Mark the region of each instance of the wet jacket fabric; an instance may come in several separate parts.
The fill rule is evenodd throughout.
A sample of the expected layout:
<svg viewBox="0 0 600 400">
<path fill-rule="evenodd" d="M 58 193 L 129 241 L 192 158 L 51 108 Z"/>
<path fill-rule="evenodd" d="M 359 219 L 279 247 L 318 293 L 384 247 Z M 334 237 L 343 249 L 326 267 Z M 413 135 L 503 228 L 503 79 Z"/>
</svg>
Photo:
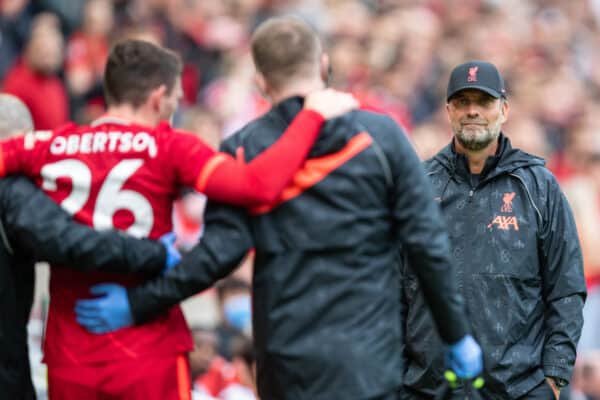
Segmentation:
<svg viewBox="0 0 600 400">
<path fill-rule="evenodd" d="M 128 291 L 135 320 L 142 323 L 165 308 L 204 289 L 233 270 L 251 246 L 256 249 L 253 283 L 253 325 L 256 350 L 259 394 L 262 400 L 293 400 L 368 399 L 400 390 L 402 375 L 399 268 L 398 257 L 400 245 L 405 245 L 420 277 L 423 281 L 444 339 L 452 343 L 467 333 L 462 300 L 457 294 L 448 257 L 449 242 L 422 166 L 401 129 L 389 117 L 364 111 L 356 111 L 326 123 L 305 164 L 276 203 L 252 210 L 249 215 L 242 210 L 210 202 L 205 216 L 206 230 L 199 244 L 172 270 L 163 277 Z M 302 107 L 301 98 L 291 98 L 280 103 L 226 141 L 223 147 L 226 151 L 244 155 L 249 160 L 274 143 Z"/>
<path fill-rule="evenodd" d="M 35 393 L 31 380 L 27 341 L 27 324 L 33 300 L 34 280 L 34 262 L 42 260 L 62 265 L 78 266 L 114 272 L 148 272 L 154 275 L 164 267 L 166 254 L 163 246 L 156 242 L 137 240 L 114 231 L 96 232 L 90 228 L 73 222 L 72 218 L 25 177 L 0 178 L 0 398 L 23 400 L 35 399 Z"/>
<path fill-rule="evenodd" d="M 554 177 L 545 167 L 543 160 L 511 147 L 507 137 L 500 135 L 497 155 L 488 159 L 480 176 L 476 179 L 470 175 L 466 158 L 454 152 L 451 143 L 425 165 L 448 227 L 452 244 L 452 255 L 456 268 L 460 289 L 465 299 L 473 334 L 482 346 L 484 357 L 484 376 L 486 383 L 483 393 L 485 399 L 516 399 L 532 390 L 548 376 L 570 380 L 575 359 L 577 344 L 583 323 L 582 309 L 586 294 L 580 246 L 571 210 Z M 405 352 L 407 361 L 404 382 L 411 391 L 429 395 L 441 384 L 443 365 L 440 341 L 432 328 L 431 318 L 425 307 L 419 284 L 410 268 L 405 266 L 404 297 L 406 320 Z"/>
</svg>

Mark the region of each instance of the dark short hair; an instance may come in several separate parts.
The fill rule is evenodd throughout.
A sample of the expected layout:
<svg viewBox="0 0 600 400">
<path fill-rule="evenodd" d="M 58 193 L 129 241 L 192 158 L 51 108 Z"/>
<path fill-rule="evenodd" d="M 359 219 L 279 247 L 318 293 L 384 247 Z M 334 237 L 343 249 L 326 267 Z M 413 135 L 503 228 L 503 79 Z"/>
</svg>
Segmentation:
<svg viewBox="0 0 600 400">
<path fill-rule="evenodd" d="M 322 50 L 320 41 L 315 31 L 306 23 L 297 17 L 277 17 L 268 20 L 259 26 L 252 36 L 252 55 L 256 68 L 270 85 L 276 88 L 281 88 L 292 78 L 311 73 L 318 64 Z"/>
<path fill-rule="evenodd" d="M 129 103 L 135 107 L 142 105 L 146 100 L 151 91 L 165 84 L 168 94 L 172 91 L 176 81 L 182 70 L 182 63 L 180 57 L 175 53 L 169 50 L 145 41 L 137 40 L 126 40 L 118 43 L 113 47 L 109 55 L 105 69 L 104 80 L 104 89 L 106 100 L 109 105 Z"/>
</svg>

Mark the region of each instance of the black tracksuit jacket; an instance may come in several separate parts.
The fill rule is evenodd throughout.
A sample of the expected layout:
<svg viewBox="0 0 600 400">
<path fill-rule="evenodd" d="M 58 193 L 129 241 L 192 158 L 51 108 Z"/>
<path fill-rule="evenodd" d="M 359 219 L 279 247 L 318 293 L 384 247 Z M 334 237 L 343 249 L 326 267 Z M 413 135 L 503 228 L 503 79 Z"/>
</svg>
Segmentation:
<svg viewBox="0 0 600 400">
<path fill-rule="evenodd" d="M 449 260 L 449 241 L 422 166 L 401 129 L 388 117 L 363 111 L 356 111 L 326 123 L 303 169 L 283 195 L 286 201 L 250 216 L 243 210 L 210 203 L 205 217 L 206 231 L 200 242 L 180 263 L 161 278 L 129 290 L 132 311 L 137 322 L 142 322 L 168 307 L 204 289 L 231 272 L 251 246 L 256 249 L 253 283 L 253 324 L 257 357 L 258 389 L 261 400 L 303 399 L 308 400 L 365 399 L 400 390 L 402 378 L 400 304 L 398 248 L 404 244 L 426 289 L 443 337 L 452 343 L 466 334 L 463 302 L 457 292 Z M 248 125 L 224 143 L 224 150 L 233 153 L 242 146 L 247 159 L 251 159 L 276 141 L 303 105 L 301 98 L 290 98 L 278 104 L 262 117 Z"/>
<path fill-rule="evenodd" d="M 18 177 L 0 178 L 0 399 L 25 400 L 35 399 L 35 393 L 32 385 L 27 343 L 27 324 L 33 300 L 34 276 L 34 262 L 44 260 L 56 265 L 67 265 L 80 270 L 98 270 L 114 272 L 144 272 L 154 275 L 164 267 L 166 255 L 164 248 L 161 244 L 147 240 L 138 240 L 115 231 L 95 232 L 90 228 L 73 221 L 71 217 L 26 178 Z"/>
<path fill-rule="evenodd" d="M 543 160 L 511 147 L 508 137 L 500 135 L 498 155 L 488 158 L 478 183 L 472 182 L 466 158 L 454 152 L 450 144 L 425 164 L 449 230 L 460 289 L 465 299 L 473 333 L 484 351 L 484 376 L 486 383 L 482 393 L 485 399 L 497 400 L 517 399 L 530 391 L 548 376 L 570 380 L 576 354 L 576 348 L 583 322 L 582 309 L 586 292 L 579 241 L 571 210 L 554 177 L 545 167 Z M 433 329 L 431 317 L 426 309 L 415 274 L 408 268 L 405 272 L 404 286 L 406 322 L 406 362 L 405 385 L 424 394 L 430 394 L 442 381 L 443 361 L 441 344 Z"/>
</svg>

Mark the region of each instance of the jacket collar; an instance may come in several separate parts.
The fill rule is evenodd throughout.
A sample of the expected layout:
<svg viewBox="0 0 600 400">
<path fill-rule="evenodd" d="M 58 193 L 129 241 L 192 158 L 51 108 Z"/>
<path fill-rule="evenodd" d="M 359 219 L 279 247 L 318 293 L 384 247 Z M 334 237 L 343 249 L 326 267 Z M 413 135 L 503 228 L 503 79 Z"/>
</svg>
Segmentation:
<svg viewBox="0 0 600 400">
<path fill-rule="evenodd" d="M 536 165 L 544 166 L 546 162 L 542 159 L 512 147 L 509 139 L 501 132 L 498 139 L 498 148 L 495 155 L 488 157 L 481 174 L 481 181 L 495 177 L 503 173 L 510 173 L 520 168 Z M 466 180 L 470 179 L 470 172 L 468 166 L 468 161 L 465 155 L 456 152 L 454 146 L 454 142 L 451 142 L 434 157 L 434 160 L 438 162 L 448 170 L 451 176 L 459 176 Z"/>
<path fill-rule="evenodd" d="M 287 125 L 289 125 L 297 114 L 302 110 L 304 103 L 304 98 L 299 96 L 294 96 L 283 100 L 272 107 L 271 111 L 279 116 L 283 118 Z"/>
<path fill-rule="evenodd" d="M 354 134 L 365 129 L 357 122 L 355 112 L 350 112 L 336 118 L 325 121 L 321 129 L 320 134 L 310 152 L 309 157 L 315 157 L 320 156 L 338 151 L 343 148 Z M 274 105 L 266 117 L 276 121 L 284 122 L 286 128 L 302 109 L 304 105 L 304 98 L 299 96 L 295 96 L 286 99 Z"/>
</svg>

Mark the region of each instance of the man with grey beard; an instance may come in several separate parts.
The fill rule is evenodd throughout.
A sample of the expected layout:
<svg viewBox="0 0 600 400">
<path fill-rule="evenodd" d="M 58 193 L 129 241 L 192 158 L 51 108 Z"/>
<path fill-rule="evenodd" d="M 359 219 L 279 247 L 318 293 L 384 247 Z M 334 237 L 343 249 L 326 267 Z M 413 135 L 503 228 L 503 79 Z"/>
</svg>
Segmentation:
<svg viewBox="0 0 600 400">
<path fill-rule="evenodd" d="M 494 65 L 479 61 L 470 61 L 456 67 L 451 73 L 448 86 L 446 111 L 454 136 L 452 142 L 425 164 L 434 189 L 435 199 L 440 205 L 449 230 L 459 287 L 465 299 L 473 335 L 483 348 L 485 385 L 480 394 L 486 399 L 551 399 L 559 397 L 560 388 L 567 385 L 571 376 L 583 321 L 582 309 L 586 294 L 580 247 L 571 210 L 555 178 L 544 166 L 544 160 L 513 148 L 501 129 L 509 114 L 509 105 L 503 79 Z M 405 356 L 404 399 L 430 399 L 442 384 L 443 352 L 417 280 L 408 264 L 404 269 Z"/>
</svg>

